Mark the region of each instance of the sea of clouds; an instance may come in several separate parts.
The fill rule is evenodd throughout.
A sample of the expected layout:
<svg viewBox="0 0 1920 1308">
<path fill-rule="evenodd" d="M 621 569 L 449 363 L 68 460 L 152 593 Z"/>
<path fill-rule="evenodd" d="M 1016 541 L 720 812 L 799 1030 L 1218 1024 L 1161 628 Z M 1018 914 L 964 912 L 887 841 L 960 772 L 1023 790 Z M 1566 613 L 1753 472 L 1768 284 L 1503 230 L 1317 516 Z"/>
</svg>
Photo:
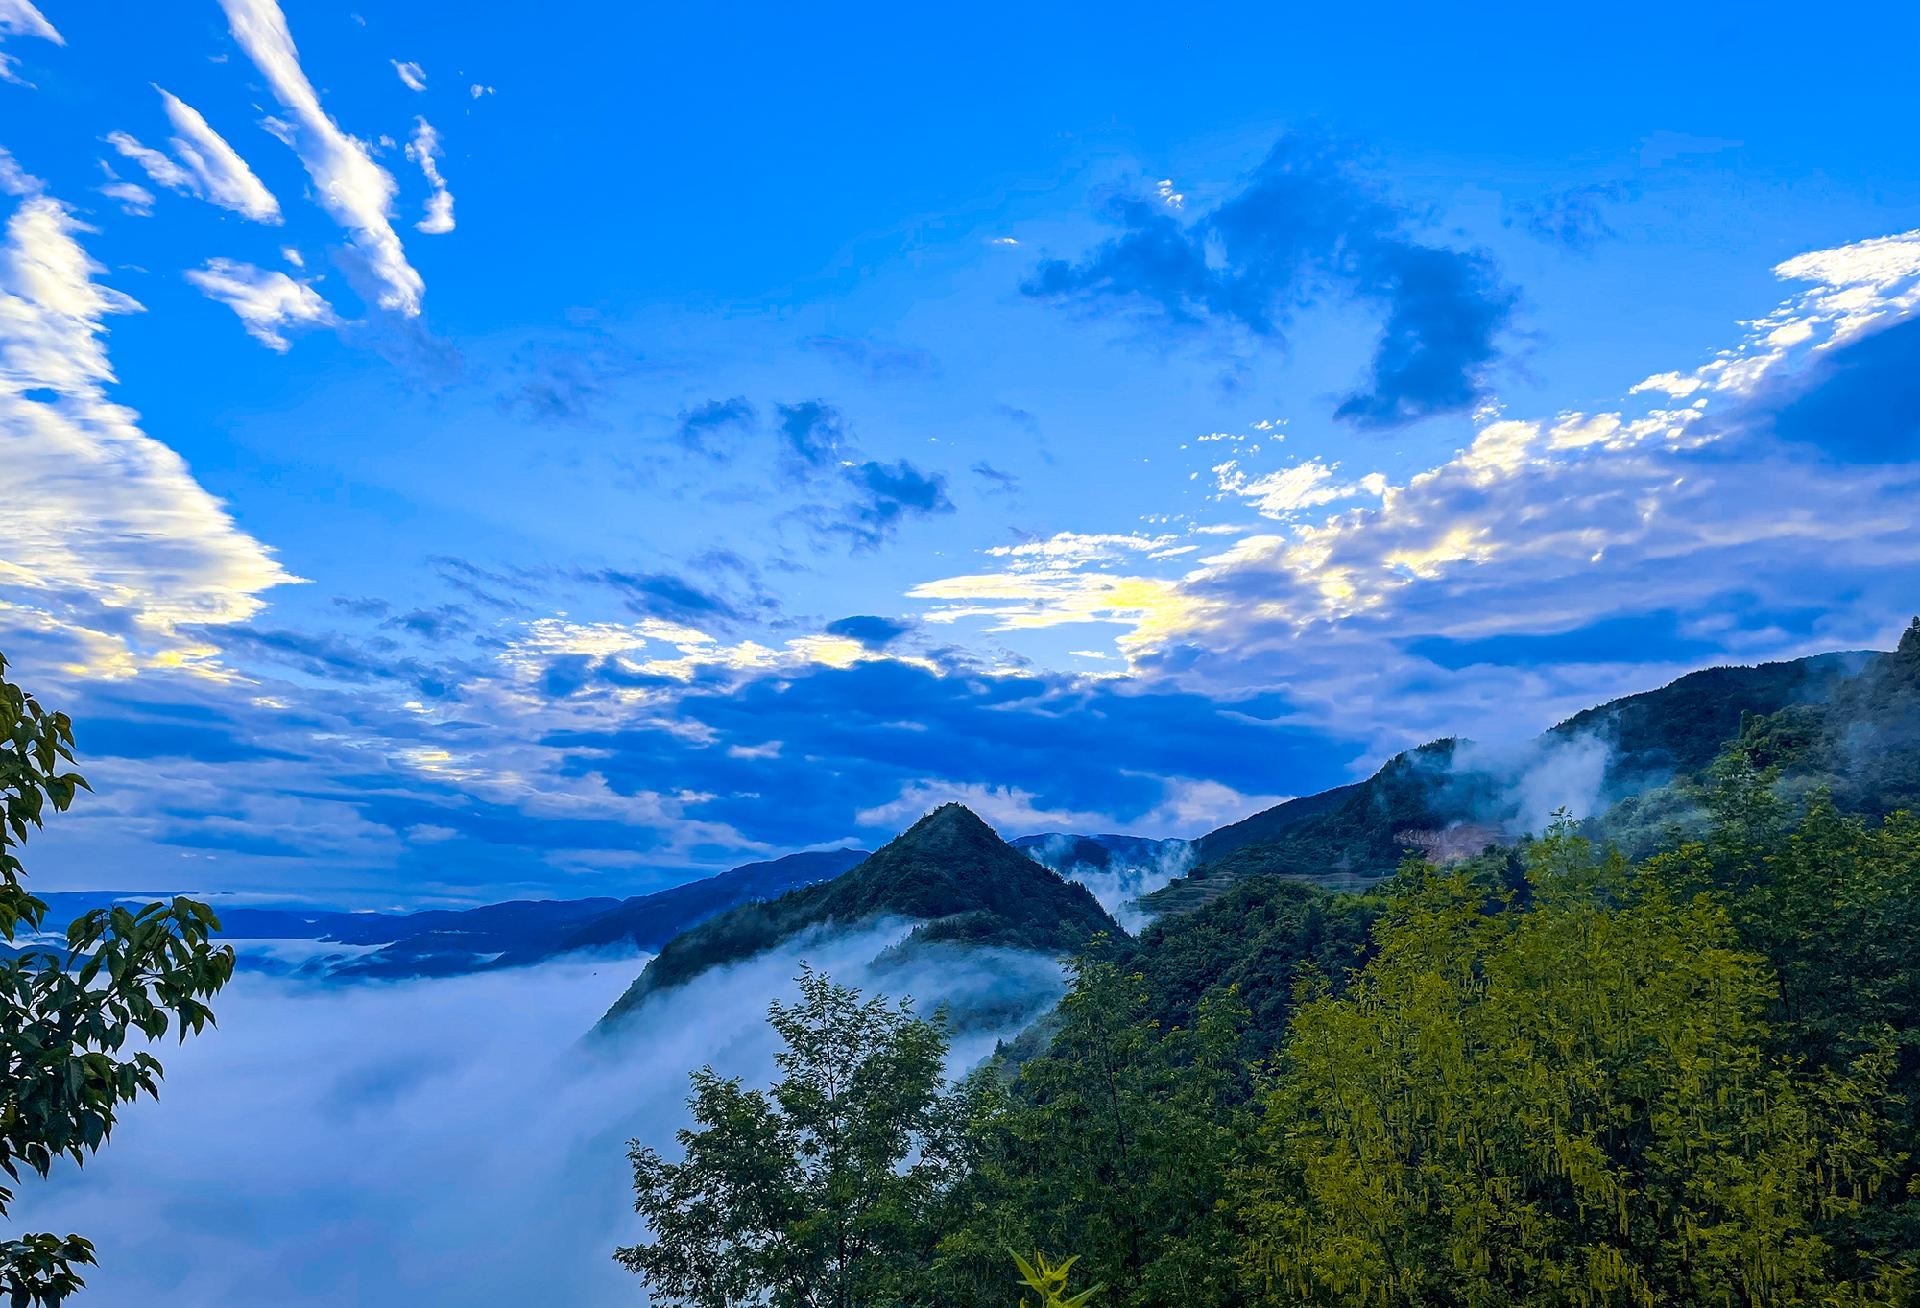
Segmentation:
<svg viewBox="0 0 1920 1308">
<path fill-rule="evenodd" d="M 792 979 L 804 961 L 846 983 L 919 998 L 925 1011 L 944 995 L 1019 988 L 1031 1005 L 1048 1003 L 1064 989 L 1057 963 L 1037 956 L 980 956 L 870 973 L 867 965 L 908 929 L 894 923 L 851 934 L 812 938 L 705 977 L 644 1007 L 615 1039 L 582 1038 L 638 972 L 640 959 L 572 961 L 459 978 L 341 985 L 243 972 L 218 1000 L 219 1029 L 160 1051 L 168 1070 L 160 1099 L 129 1108 L 109 1147 L 82 1169 L 63 1164 L 49 1181 L 25 1181 L 15 1208 L 15 1229 L 76 1231 L 96 1241 L 100 1259 L 81 1302 L 187 1308 L 211 1304 L 385 1308 L 526 1304 L 584 1307 L 645 1303 L 638 1281 L 612 1263 L 611 1250 L 645 1234 L 632 1210 L 625 1142 L 634 1137 L 669 1151 L 686 1114 L 687 1070 L 704 1065 L 763 1084 L 772 1075 L 774 1043 L 763 1019 L 770 999 L 795 994 Z M 955 1071 L 980 1061 L 1010 1029 L 969 1028 L 954 1044 Z"/>
</svg>

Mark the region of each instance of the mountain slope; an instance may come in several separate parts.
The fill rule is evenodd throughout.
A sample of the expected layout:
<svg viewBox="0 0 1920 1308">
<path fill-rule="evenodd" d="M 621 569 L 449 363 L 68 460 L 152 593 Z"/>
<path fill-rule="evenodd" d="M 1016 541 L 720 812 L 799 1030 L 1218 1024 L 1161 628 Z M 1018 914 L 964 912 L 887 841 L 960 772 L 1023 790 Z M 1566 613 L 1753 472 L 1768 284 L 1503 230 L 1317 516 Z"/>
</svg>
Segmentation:
<svg viewBox="0 0 1920 1308">
<path fill-rule="evenodd" d="M 830 881 L 795 891 L 769 903 L 744 905 L 721 914 L 669 941 L 601 1022 L 612 1027 L 652 995 L 682 985 L 707 969 L 747 959 L 816 926 L 848 927 L 889 917 L 920 922 L 905 944 L 997 945 L 1039 951 L 1072 950 L 1096 932 L 1123 934 L 1086 888 L 1065 880 L 1011 846 L 963 805 L 949 804 L 936 809 L 855 868 Z"/>
<path fill-rule="evenodd" d="M 1046 832 L 1017 837 L 1007 842 L 1064 875 L 1079 871 L 1106 872 L 1116 867 L 1150 864 L 1165 857 L 1172 848 L 1185 845 L 1183 841 L 1108 834 L 1091 836 L 1056 832 Z"/>
<path fill-rule="evenodd" d="M 654 952 L 683 931 L 719 913 L 742 904 L 773 899 L 792 890 L 834 878 L 871 856 L 862 848 L 804 852 L 769 861 L 748 864 L 719 875 L 652 894 L 628 898 L 570 932 L 551 949 L 533 958 L 514 953 L 502 958 L 502 964 L 536 961 L 561 953 L 628 945 L 644 952 Z"/>
<path fill-rule="evenodd" d="M 1389 873 L 1409 849 L 1444 857 L 1470 853 L 1514 834 L 1526 771 L 1542 772 L 1559 749 L 1595 741 L 1606 753 L 1597 781 L 1599 796 L 1608 803 L 1646 791 L 1705 766 L 1750 718 L 1828 701 L 1860 671 L 1889 655 L 1838 653 L 1748 667 L 1718 667 L 1691 674 L 1664 687 L 1592 707 L 1551 728 L 1504 768 L 1464 763 L 1466 743 L 1445 739 L 1397 755 L 1367 780 L 1283 803 L 1197 840 L 1194 871 L 1148 898 L 1150 906 L 1161 913 L 1196 907 L 1246 876 L 1280 875 L 1350 888 Z"/>
</svg>

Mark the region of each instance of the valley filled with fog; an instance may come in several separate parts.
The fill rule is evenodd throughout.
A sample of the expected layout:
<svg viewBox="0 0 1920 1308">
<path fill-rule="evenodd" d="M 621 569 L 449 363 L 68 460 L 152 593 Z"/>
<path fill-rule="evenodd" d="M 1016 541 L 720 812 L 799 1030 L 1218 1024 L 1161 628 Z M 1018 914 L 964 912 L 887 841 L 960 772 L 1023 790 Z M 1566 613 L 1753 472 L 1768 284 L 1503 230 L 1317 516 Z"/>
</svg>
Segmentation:
<svg viewBox="0 0 1920 1308">
<path fill-rule="evenodd" d="M 645 957 L 573 961 L 455 978 L 352 984 L 242 972 L 219 998 L 217 1031 L 158 1050 L 168 1067 L 160 1098 L 128 1109 L 110 1150 L 23 1192 L 15 1214 L 32 1229 L 85 1230 L 101 1250 L 100 1266 L 88 1274 L 92 1301 L 179 1308 L 213 1303 L 427 1308 L 485 1303 L 608 1305 L 640 1302 L 640 1285 L 611 1260 L 614 1247 L 638 1239 L 625 1152 L 630 1137 L 666 1149 L 684 1118 L 688 1070 L 707 1064 L 757 1083 L 771 1077 L 775 1043 L 764 1021 L 769 999 L 793 995 L 792 979 L 804 962 L 848 984 L 868 985 L 871 960 L 907 930 L 885 924 L 850 935 L 799 942 L 653 1000 L 613 1038 L 587 1034 L 643 966 Z M 1019 988 L 1023 1006 L 1050 1002 L 1063 988 L 1052 960 L 982 952 L 971 966 L 929 974 L 889 967 L 880 985 L 892 996 Z M 955 1040 L 955 1067 L 979 1061 L 1008 1030 L 971 1030 Z"/>
</svg>

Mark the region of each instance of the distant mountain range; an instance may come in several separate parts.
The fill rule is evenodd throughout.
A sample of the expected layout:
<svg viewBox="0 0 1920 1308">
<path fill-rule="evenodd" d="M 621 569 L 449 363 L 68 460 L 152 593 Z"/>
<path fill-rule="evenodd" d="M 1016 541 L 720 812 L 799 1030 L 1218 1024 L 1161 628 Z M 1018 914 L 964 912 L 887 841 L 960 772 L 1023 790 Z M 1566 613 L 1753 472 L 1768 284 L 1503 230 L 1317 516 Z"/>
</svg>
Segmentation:
<svg viewBox="0 0 1920 1308">
<path fill-rule="evenodd" d="M 271 952 L 247 950 L 242 962 L 255 970 L 283 970 L 338 977 L 395 978 L 456 975 L 485 969 L 533 964 L 580 951 L 603 950 L 648 954 L 711 916 L 744 903 L 771 898 L 839 875 L 868 857 L 867 850 L 847 849 L 800 853 L 743 866 L 718 875 L 651 894 L 634 897 L 512 901 L 465 910 L 434 910 L 399 914 L 291 908 L 218 907 L 224 937 L 234 941 L 313 942 L 318 946 L 295 963 L 275 964 Z M 57 929 L 86 910 L 121 901 L 145 902 L 166 896 L 140 893 L 84 892 L 48 894 L 50 929 Z"/>
</svg>

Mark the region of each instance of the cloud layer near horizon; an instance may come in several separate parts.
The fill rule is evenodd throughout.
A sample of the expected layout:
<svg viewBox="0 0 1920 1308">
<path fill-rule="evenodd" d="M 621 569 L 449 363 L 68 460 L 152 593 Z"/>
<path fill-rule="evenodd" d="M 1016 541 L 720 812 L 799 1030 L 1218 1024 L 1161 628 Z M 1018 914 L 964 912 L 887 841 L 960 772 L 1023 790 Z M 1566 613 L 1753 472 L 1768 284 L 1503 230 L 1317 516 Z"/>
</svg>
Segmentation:
<svg viewBox="0 0 1920 1308">
<path fill-rule="evenodd" d="M 638 972 L 642 959 L 573 962 L 446 980 L 335 986 L 242 973 L 216 1003 L 219 1025 L 182 1046 L 166 1045 L 161 1098 L 128 1108 L 109 1148 L 80 1170 L 62 1164 L 51 1181 L 23 1183 L 13 1214 L 22 1229 L 79 1230 L 97 1243 L 100 1265 L 87 1273 L 89 1296 L 162 1308 L 259 1301 L 294 1308 L 349 1302 L 369 1308 L 464 1308 L 482 1302 L 616 1306 L 635 1302 L 639 1285 L 612 1261 L 612 1249 L 638 1239 L 625 1152 L 630 1137 L 671 1152 L 673 1131 L 686 1121 L 687 1072 L 706 1064 L 759 1085 L 772 1078 L 775 1043 L 763 1020 L 770 999 L 794 996 L 793 978 L 803 962 L 870 993 L 917 996 L 928 1011 L 942 993 L 1017 994 L 1030 1005 L 1049 1002 L 1065 989 L 1054 961 L 1004 952 L 940 972 L 874 972 L 865 965 L 906 928 L 885 925 L 845 936 L 804 941 L 702 978 L 641 1010 L 617 1040 L 583 1046 L 580 1039 Z M 956 1071 L 979 1061 L 1008 1030 L 970 1031 L 954 1045 Z"/>
</svg>

